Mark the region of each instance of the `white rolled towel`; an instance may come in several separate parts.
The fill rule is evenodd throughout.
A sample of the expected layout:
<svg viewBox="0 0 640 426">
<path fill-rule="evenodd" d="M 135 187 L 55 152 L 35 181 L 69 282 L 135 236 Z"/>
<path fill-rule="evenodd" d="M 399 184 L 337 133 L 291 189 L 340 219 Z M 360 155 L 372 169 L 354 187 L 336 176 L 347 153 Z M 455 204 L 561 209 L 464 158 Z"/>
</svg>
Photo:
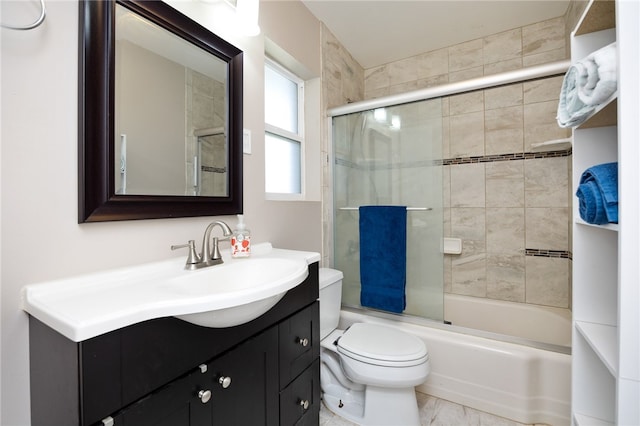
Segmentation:
<svg viewBox="0 0 640 426">
<path fill-rule="evenodd" d="M 565 75 L 561 90 L 557 114 L 557 120 L 560 127 L 574 127 L 584 122 L 599 105 L 608 101 L 617 92 L 617 52 L 615 42 L 594 52 L 587 57 L 577 62 L 570 67 Z"/>
<path fill-rule="evenodd" d="M 587 105 L 598 105 L 604 103 L 614 94 L 617 89 L 617 53 L 616 44 L 615 42 L 598 50 L 590 55 L 582 61 L 586 72 L 584 84 L 579 85 L 578 95 L 581 101 Z"/>
</svg>

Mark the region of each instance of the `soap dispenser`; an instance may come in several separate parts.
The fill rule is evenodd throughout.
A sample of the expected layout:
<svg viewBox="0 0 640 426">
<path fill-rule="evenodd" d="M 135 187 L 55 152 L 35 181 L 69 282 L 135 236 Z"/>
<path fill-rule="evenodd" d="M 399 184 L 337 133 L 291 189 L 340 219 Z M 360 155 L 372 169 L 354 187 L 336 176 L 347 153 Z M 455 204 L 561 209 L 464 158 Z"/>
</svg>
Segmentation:
<svg viewBox="0 0 640 426">
<path fill-rule="evenodd" d="M 233 231 L 233 235 L 231 239 L 231 251 L 232 257 L 236 258 L 243 257 L 248 257 L 250 254 L 250 250 L 251 246 L 250 241 L 250 230 L 246 228 L 246 227 L 242 213 L 237 215 L 238 221 L 236 227 Z"/>
</svg>

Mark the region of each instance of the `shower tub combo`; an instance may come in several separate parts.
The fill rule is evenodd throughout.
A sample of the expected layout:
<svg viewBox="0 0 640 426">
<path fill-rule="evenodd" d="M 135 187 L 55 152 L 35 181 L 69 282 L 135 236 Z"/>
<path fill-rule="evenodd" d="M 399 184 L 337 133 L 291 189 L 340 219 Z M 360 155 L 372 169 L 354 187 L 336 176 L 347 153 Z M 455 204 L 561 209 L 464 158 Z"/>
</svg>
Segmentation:
<svg viewBox="0 0 640 426">
<path fill-rule="evenodd" d="M 421 90 L 415 92 L 349 104 L 329 111 L 332 121 L 334 162 L 331 176 L 333 180 L 333 266 L 344 272 L 343 305 L 339 327 L 343 329 L 356 322 L 385 324 L 415 335 L 425 342 L 430 353 L 432 370 L 426 382 L 416 389 L 427 394 L 524 423 L 570 424 L 571 364 L 571 310 L 445 293 L 443 275 L 443 216 L 442 139 L 442 116 L 439 97 L 562 73 L 567 70 L 568 62 L 555 63 Z M 365 205 L 407 205 L 407 233 L 406 308 L 403 314 L 397 315 L 360 308 L 358 207 Z"/>
</svg>

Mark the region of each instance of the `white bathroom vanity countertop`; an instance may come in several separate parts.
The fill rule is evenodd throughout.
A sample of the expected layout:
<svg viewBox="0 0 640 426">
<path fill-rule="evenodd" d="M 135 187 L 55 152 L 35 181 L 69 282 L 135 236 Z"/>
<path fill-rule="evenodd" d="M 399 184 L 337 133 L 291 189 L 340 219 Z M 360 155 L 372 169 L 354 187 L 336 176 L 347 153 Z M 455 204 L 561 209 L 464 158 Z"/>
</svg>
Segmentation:
<svg viewBox="0 0 640 426">
<path fill-rule="evenodd" d="M 192 271 L 184 269 L 186 256 L 163 261 L 104 271 L 47 282 L 27 285 L 22 288 L 22 309 L 34 317 L 73 341 L 78 342 L 127 326 L 151 319 L 231 308 L 258 300 L 278 292 L 285 292 L 303 282 L 308 275 L 308 265 L 320 260 L 320 253 L 272 248 L 270 243 L 253 244 L 250 258 L 231 259 L 229 251 L 221 251 L 225 263 Z M 250 266 L 251 272 L 244 276 L 243 272 Z M 278 269 L 278 264 L 286 264 L 286 268 Z"/>
</svg>

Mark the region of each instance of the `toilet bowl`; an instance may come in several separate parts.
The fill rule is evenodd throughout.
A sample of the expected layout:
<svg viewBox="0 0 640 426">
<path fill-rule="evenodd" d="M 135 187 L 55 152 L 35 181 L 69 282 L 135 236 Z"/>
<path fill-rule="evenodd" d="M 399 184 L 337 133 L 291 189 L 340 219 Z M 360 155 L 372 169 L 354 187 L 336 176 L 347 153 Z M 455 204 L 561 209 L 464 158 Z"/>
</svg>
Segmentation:
<svg viewBox="0 0 640 426">
<path fill-rule="evenodd" d="M 391 327 L 368 323 L 356 323 L 344 330 L 337 329 L 341 304 L 342 272 L 327 268 L 320 268 L 321 377 L 322 402 L 334 413 L 352 422 L 362 425 L 420 425 L 414 387 L 421 384 L 426 380 L 430 370 L 428 351 L 423 341 L 417 337 Z"/>
</svg>

